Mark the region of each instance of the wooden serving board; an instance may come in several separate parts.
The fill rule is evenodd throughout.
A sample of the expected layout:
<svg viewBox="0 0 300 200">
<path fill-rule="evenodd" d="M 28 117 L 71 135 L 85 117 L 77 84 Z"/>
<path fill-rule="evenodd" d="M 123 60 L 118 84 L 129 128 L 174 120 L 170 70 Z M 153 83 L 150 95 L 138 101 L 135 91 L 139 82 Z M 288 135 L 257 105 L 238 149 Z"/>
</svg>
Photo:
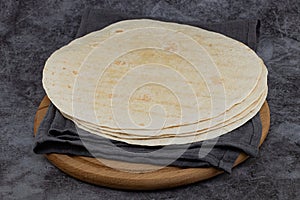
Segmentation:
<svg viewBox="0 0 300 200">
<path fill-rule="evenodd" d="M 119 161 L 115 161 L 104 159 L 100 159 L 103 161 L 108 162 L 115 167 L 111 168 L 105 165 L 98 159 L 88 157 L 57 154 L 47 154 L 46 157 L 50 162 L 64 172 L 71 176 L 86 182 L 98 185 L 112 188 L 134 190 L 147 190 L 164 189 L 189 184 L 211 178 L 219 174 L 223 173 L 223 171 L 212 167 L 208 168 L 189 168 L 167 167 L 154 171 L 151 171 L 153 165 L 128 163 Z M 270 111 L 267 102 L 265 102 L 260 111 L 260 115 L 262 122 L 262 136 L 260 142 L 260 146 L 267 136 L 270 125 Z M 34 122 L 34 134 L 36 134 L 37 130 L 47 111 L 50 101 L 47 96 L 41 102 L 36 114 Z M 238 165 L 248 158 L 247 154 L 241 153 L 235 162 L 234 166 Z M 145 171 L 142 173 L 137 173 L 133 170 L 131 173 L 130 170 L 132 169 Z"/>
</svg>

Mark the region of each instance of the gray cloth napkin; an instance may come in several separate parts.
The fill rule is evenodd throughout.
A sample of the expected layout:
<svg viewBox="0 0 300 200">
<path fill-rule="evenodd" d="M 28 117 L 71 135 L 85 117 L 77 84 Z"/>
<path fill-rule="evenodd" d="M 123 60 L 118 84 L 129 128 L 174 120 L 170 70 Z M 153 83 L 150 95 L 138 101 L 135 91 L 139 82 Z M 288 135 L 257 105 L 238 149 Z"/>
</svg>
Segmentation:
<svg viewBox="0 0 300 200">
<path fill-rule="evenodd" d="M 122 142 L 107 139 L 90 133 L 76 127 L 72 121 L 64 118 L 55 106 L 51 104 L 46 115 L 39 128 L 36 136 L 33 151 L 39 154 L 57 153 L 106 158 L 106 159 L 119 160 L 129 162 L 176 166 L 181 167 L 206 167 L 211 166 L 219 168 L 230 173 L 234 163 L 239 154 L 243 152 L 251 156 L 256 156 L 258 153 L 258 147 L 261 135 L 262 125 L 258 114 L 242 126 L 218 138 L 218 140 L 209 140 L 205 142 L 198 142 L 187 145 L 173 145 L 152 147 L 132 145 Z M 219 24 L 204 25 L 196 22 L 179 22 L 197 26 L 225 34 L 235 38 L 255 49 L 259 23 L 254 20 L 249 21 L 237 21 Z M 100 9 L 87 9 L 83 15 L 80 27 L 78 31 L 77 38 L 93 31 L 98 30 L 110 24 L 125 19 L 146 18 L 142 16 L 130 16 Z M 200 149 L 205 151 L 205 149 L 210 150 L 205 156 L 201 156 Z M 177 152 L 184 153 L 178 158 Z"/>
</svg>

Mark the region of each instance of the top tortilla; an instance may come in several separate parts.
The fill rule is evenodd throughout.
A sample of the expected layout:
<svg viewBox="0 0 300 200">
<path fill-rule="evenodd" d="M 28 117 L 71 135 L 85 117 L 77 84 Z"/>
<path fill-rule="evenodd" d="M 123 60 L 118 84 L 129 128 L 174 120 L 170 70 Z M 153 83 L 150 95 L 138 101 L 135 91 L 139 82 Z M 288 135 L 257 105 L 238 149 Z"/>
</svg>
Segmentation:
<svg viewBox="0 0 300 200">
<path fill-rule="evenodd" d="M 99 31 L 87 35 L 74 41 L 52 54 L 45 64 L 43 75 L 43 85 L 49 98 L 59 110 L 68 115 L 77 119 L 92 123 L 100 127 L 107 127 L 113 129 L 158 129 L 196 123 L 203 120 L 211 119 L 223 113 L 239 103 L 244 102 L 236 114 L 241 112 L 252 103 L 246 101 L 256 86 L 262 71 L 262 61 L 251 49 L 239 42 L 220 34 L 185 25 L 143 19 L 141 20 L 130 20 L 119 22 Z M 256 94 L 258 99 L 262 91 Z"/>
</svg>

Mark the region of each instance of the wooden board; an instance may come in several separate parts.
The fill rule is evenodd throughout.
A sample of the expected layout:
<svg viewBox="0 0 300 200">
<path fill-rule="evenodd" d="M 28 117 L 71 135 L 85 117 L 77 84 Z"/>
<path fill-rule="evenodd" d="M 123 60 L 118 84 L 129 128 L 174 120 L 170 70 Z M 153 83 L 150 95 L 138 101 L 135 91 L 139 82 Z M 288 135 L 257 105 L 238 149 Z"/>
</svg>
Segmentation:
<svg viewBox="0 0 300 200">
<path fill-rule="evenodd" d="M 208 168 L 188 168 L 168 167 L 155 171 L 146 172 L 154 165 L 139 164 L 129 163 L 104 159 L 101 159 L 106 162 L 109 162 L 121 170 L 114 169 L 106 166 L 97 159 L 88 157 L 57 154 L 47 154 L 46 157 L 50 162 L 64 172 L 71 176 L 86 182 L 98 185 L 112 188 L 134 190 L 147 190 L 164 189 L 189 184 L 210 178 L 222 173 L 223 171 L 212 167 Z M 260 141 L 260 146 L 267 136 L 270 125 L 270 110 L 266 101 L 260 111 L 260 115 L 263 127 L 261 140 Z M 44 97 L 37 111 L 34 122 L 34 134 L 36 134 L 37 130 L 47 111 L 50 101 L 47 97 Z M 235 162 L 234 166 L 238 165 L 248 158 L 247 154 L 241 153 Z M 142 173 L 128 172 L 122 171 L 131 169 L 146 170 Z"/>
</svg>

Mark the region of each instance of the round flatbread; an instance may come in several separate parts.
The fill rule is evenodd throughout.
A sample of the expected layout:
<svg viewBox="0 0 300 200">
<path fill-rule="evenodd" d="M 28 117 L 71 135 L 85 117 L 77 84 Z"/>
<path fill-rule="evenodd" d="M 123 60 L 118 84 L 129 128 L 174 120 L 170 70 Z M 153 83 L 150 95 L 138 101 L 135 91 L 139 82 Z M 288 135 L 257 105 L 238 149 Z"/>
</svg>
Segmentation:
<svg viewBox="0 0 300 200">
<path fill-rule="evenodd" d="M 141 19 L 143 20 L 131 20 L 119 22 L 99 31 L 87 35 L 74 41 L 57 51 L 47 60 L 43 74 L 43 85 L 49 98 L 61 112 L 70 117 L 90 124 L 94 127 L 107 131 L 132 130 L 139 136 L 150 136 L 147 130 L 158 130 L 193 125 L 197 125 L 199 131 L 209 128 L 240 114 L 257 100 L 263 92 L 266 84 L 266 73 L 262 73 L 265 67 L 259 57 L 250 49 L 241 43 L 222 35 L 191 26 Z M 229 115 L 225 115 L 228 111 Z"/>
</svg>

